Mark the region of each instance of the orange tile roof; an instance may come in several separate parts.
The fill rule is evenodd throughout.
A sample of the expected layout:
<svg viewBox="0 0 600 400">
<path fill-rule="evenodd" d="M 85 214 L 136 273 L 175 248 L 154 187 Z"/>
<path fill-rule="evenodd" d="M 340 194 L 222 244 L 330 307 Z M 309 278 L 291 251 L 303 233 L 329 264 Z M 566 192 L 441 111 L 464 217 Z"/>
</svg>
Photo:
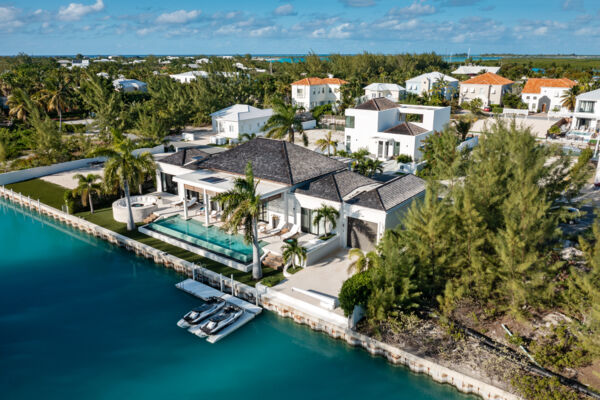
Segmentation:
<svg viewBox="0 0 600 400">
<path fill-rule="evenodd" d="M 541 88 L 544 87 L 567 88 L 570 88 L 576 85 L 576 82 L 566 78 L 555 79 L 539 78 L 531 78 L 527 80 L 527 81 L 522 91 L 522 93 L 538 94 L 541 93 Z"/>
<path fill-rule="evenodd" d="M 343 85 L 348 83 L 347 81 L 337 78 L 320 78 L 313 77 L 309 78 L 305 78 L 298 81 L 292 83 L 292 85 L 306 85 L 310 86 L 314 85 L 335 84 Z"/>
<path fill-rule="evenodd" d="M 465 81 L 461 82 L 461 84 L 475 84 L 496 85 L 505 85 L 515 83 L 510 80 L 496 74 L 489 72 L 483 74 L 479 75 Z"/>
</svg>

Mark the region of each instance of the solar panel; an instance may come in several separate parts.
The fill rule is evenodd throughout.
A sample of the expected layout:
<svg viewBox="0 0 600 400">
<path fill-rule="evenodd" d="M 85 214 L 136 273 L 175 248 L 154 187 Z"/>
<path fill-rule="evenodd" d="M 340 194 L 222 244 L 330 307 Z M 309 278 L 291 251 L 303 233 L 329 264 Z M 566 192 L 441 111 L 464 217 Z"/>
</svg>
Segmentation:
<svg viewBox="0 0 600 400">
<path fill-rule="evenodd" d="M 216 183 L 225 182 L 226 180 L 227 179 L 216 177 L 206 177 L 208 178 L 204 178 L 200 180 L 203 181 L 210 183 Z"/>
</svg>

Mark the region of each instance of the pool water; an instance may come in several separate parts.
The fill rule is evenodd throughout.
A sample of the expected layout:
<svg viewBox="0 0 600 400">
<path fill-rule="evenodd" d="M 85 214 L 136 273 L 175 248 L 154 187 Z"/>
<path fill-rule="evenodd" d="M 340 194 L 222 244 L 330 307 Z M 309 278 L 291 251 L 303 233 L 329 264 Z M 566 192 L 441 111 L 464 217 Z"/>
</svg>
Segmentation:
<svg viewBox="0 0 600 400">
<path fill-rule="evenodd" d="M 382 357 L 377 357 L 265 311 L 257 318 L 217 344 L 210 344 L 176 326 L 176 322 L 188 311 L 199 304 L 198 300 L 176 289 L 174 284 L 184 278 L 174 272 L 115 246 L 28 211 L 23 211 L 0 200 L 0 363 L 0 391 L 2 399 L 18 400 L 111 399 L 219 399 L 302 400 L 308 399 L 381 400 L 464 400 L 476 397 L 462 395 L 452 387 L 436 383 L 426 376 L 413 374 L 404 367 L 390 365 Z"/>
<path fill-rule="evenodd" d="M 193 219 L 186 220 L 177 215 L 151 223 L 149 227 L 157 232 L 162 233 L 175 238 L 180 239 L 210 251 L 233 259 L 244 264 L 250 263 L 253 258 L 253 250 L 252 245 L 246 244 L 242 235 L 236 234 L 229 234 L 216 226 L 212 225 L 206 226 L 202 223 Z M 261 247 L 265 244 L 261 242 Z"/>
</svg>

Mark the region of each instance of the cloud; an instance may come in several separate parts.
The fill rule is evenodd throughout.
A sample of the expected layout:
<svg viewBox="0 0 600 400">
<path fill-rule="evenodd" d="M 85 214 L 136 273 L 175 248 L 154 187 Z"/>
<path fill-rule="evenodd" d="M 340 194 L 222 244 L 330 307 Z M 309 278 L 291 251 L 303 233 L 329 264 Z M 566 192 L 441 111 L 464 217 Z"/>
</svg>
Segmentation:
<svg viewBox="0 0 600 400">
<path fill-rule="evenodd" d="M 433 14 L 437 11 L 434 6 L 425 3 L 424 0 L 416 0 L 410 5 L 406 7 L 400 8 L 394 7 L 388 11 L 388 15 L 399 16 L 410 16 L 429 15 Z"/>
<path fill-rule="evenodd" d="M 339 0 L 341 3 L 348 7 L 370 7 L 375 5 L 376 4 L 376 0 Z"/>
<path fill-rule="evenodd" d="M 279 29 L 275 26 L 268 26 L 260 28 L 254 29 L 249 32 L 249 36 L 252 37 L 264 37 L 271 36 L 279 32 Z"/>
<path fill-rule="evenodd" d="M 297 13 L 294 9 L 293 5 L 292 5 L 288 3 L 280 6 L 276 8 L 273 12 L 273 14 L 280 16 L 290 16 L 297 15 Z"/>
<path fill-rule="evenodd" d="M 169 13 L 163 13 L 157 17 L 156 22 L 162 24 L 183 24 L 188 23 L 197 19 L 201 15 L 201 10 L 192 10 L 188 11 L 184 10 L 179 10 Z"/>
<path fill-rule="evenodd" d="M 583 11 L 584 9 L 584 5 L 583 0 L 563 0 L 562 5 L 562 9 L 565 10 L 574 10 Z"/>
<path fill-rule="evenodd" d="M 19 20 L 20 10 L 14 7 L 0 7 L 0 32 L 12 32 L 14 29 L 19 28 L 24 25 L 23 21 Z"/>
<path fill-rule="evenodd" d="M 452 7 L 456 7 L 471 6 L 480 3 L 481 0 L 438 0 L 439 4 L 443 6 Z"/>
<path fill-rule="evenodd" d="M 317 29 L 312 32 L 312 37 L 317 38 L 340 39 L 347 39 L 352 36 L 351 30 L 353 26 L 349 23 L 343 23 L 328 30 L 321 28 Z"/>
<path fill-rule="evenodd" d="M 64 21 L 75 21 L 79 20 L 86 15 L 91 13 L 103 11 L 104 5 L 103 0 L 97 0 L 95 4 L 89 5 L 84 5 L 80 3 L 71 3 L 65 7 L 60 7 L 58 14 L 58 18 Z"/>
</svg>

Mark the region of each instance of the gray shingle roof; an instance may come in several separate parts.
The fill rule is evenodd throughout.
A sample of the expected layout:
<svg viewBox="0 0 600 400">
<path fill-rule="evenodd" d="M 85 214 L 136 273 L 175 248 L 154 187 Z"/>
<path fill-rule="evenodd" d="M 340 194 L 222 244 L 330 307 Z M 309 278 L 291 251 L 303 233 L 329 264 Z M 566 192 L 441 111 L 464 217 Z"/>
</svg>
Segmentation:
<svg viewBox="0 0 600 400">
<path fill-rule="evenodd" d="M 161 162 L 186 168 L 191 170 L 195 170 L 199 169 L 199 162 L 211 156 L 206 152 L 199 149 L 193 148 L 185 148 L 174 153 L 157 161 Z"/>
<path fill-rule="evenodd" d="M 398 104 L 388 99 L 383 97 L 379 97 L 368 101 L 357 106 L 355 109 L 365 110 L 380 111 L 398 107 Z"/>
<path fill-rule="evenodd" d="M 384 131 L 386 133 L 406 135 L 411 136 L 415 136 L 423 133 L 429 131 L 410 122 L 403 122 Z"/>
<path fill-rule="evenodd" d="M 411 174 L 400 176 L 383 184 L 376 188 L 359 194 L 347 201 L 348 203 L 369 208 L 386 211 L 402 203 L 419 194 L 425 190 L 425 181 Z"/>
<path fill-rule="evenodd" d="M 377 181 L 366 177 L 357 173 L 347 170 L 337 172 L 330 174 L 308 183 L 295 191 L 297 193 L 332 201 L 342 202 L 345 197 L 353 191 L 361 187 L 368 185 L 377 184 Z"/>
<path fill-rule="evenodd" d="M 233 173 L 241 175 L 245 173 L 246 164 L 251 161 L 256 178 L 291 185 L 295 185 L 346 168 L 344 164 L 328 157 L 300 146 L 284 141 L 262 138 L 256 138 L 224 152 L 213 155 L 200 163 L 200 167 Z"/>
</svg>

